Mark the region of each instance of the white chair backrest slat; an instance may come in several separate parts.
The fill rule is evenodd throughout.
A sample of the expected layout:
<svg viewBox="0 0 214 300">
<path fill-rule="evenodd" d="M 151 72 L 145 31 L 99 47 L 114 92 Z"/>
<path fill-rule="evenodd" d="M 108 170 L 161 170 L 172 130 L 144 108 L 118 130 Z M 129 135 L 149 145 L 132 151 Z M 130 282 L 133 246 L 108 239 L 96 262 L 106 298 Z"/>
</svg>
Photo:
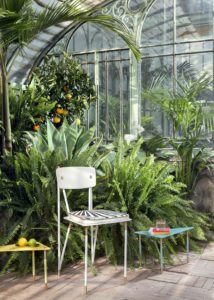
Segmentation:
<svg viewBox="0 0 214 300">
<path fill-rule="evenodd" d="M 91 188 L 95 186 L 96 184 L 96 172 L 95 168 L 89 167 L 62 167 L 56 169 L 57 182 L 59 190 L 60 189 L 78 189 Z"/>
</svg>

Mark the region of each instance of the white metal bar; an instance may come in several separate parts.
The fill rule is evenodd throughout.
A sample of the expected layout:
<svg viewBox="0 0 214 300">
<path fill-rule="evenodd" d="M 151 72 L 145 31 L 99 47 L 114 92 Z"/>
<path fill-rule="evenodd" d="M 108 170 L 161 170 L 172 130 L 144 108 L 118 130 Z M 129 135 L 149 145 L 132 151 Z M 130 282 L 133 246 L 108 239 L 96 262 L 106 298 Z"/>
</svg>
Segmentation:
<svg viewBox="0 0 214 300">
<path fill-rule="evenodd" d="M 60 190 L 61 189 L 57 188 L 57 208 L 58 224 L 58 276 L 60 276 L 60 254 L 61 256 L 60 252 L 61 254 L 60 243 Z"/>
<path fill-rule="evenodd" d="M 124 227 L 124 278 L 126 281 L 127 277 L 127 222 L 125 222 L 124 225 L 125 229 Z"/>
<path fill-rule="evenodd" d="M 69 207 L 66 193 L 64 189 L 63 190 L 63 194 L 66 206 L 67 213 L 71 212 L 70 211 L 70 208 Z"/>
<path fill-rule="evenodd" d="M 67 230 L 67 231 L 65 240 L 62 252 L 60 259 L 60 265 L 59 270 L 61 270 L 62 263 L 64 258 L 65 250 L 67 245 L 68 239 L 70 232 L 71 227 L 71 223 L 70 222 Z"/>
<path fill-rule="evenodd" d="M 89 188 L 88 191 L 88 209 L 91 210 L 93 209 L 93 199 L 92 192 L 92 188 Z"/>
<path fill-rule="evenodd" d="M 94 228 L 95 227 L 91 226 L 91 259 L 92 265 L 94 263 L 93 259 L 94 255 Z"/>
<path fill-rule="evenodd" d="M 95 226 L 95 230 L 94 237 L 92 245 L 93 250 L 92 253 L 93 253 L 92 256 L 92 264 L 94 264 L 95 256 L 96 248 L 97 236 L 98 230 L 98 226 Z"/>
<path fill-rule="evenodd" d="M 85 227 L 85 268 L 84 281 L 85 293 L 87 293 L 87 275 L 88 259 L 88 227 Z"/>
</svg>

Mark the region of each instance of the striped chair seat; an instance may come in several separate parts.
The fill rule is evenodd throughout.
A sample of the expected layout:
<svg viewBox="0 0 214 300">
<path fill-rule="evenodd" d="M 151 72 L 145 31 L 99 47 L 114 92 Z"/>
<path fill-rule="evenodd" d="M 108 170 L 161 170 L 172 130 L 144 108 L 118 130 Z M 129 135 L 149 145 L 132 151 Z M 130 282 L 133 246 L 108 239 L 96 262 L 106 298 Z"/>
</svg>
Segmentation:
<svg viewBox="0 0 214 300">
<path fill-rule="evenodd" d="M 69 221 L 74 221 L 78 224 L 84 226 L 98 225 L 105 224 L 111 224 L 121 222 L 126 222 L 130 220 L 129 215 L 126 213 L 113 211 L 103 210 L 83 210 L 79 211 L 70 211 L 68 215 L 69 216 L 67 216 L 63 218 Z"/>
</svg>

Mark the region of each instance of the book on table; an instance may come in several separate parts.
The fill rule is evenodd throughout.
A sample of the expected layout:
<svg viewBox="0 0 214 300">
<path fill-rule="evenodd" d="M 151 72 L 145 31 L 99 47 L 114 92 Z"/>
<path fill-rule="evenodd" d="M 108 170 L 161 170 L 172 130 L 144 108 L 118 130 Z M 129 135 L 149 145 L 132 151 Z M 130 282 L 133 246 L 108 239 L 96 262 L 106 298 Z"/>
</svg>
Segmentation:
<svg viewBox="0 0 214 300">
<path fill-rule="evenodd" d="M 170 228 L 168 227 L 161 228 L 153 227 L 155 228 L 150 228 L 149 231 L 150 233 L 155 235 L 168 234 L 170 233 Z"/>
</svg>

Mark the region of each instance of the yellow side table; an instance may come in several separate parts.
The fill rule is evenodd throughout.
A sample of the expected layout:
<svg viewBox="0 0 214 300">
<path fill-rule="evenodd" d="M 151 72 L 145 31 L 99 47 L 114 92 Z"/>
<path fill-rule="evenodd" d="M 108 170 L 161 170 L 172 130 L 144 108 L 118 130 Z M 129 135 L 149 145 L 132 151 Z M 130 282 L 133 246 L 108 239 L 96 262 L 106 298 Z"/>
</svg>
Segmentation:
<svg viewBox="0 0 214 300">
<path fill-rule="evenodd" d="M 38 245 L 34 247 L 27 246 L 21 247 L 14 244 L 0 246 L 0 252 L 10 252 L 31 251 L 32 253 L 32 274 L 34 281 L 35 279 L 35 252 L 38 251 L 44 251 L 44 280 L 46 288 L 47 286 L 47 254 L 46 252 L 51 249 L 50 248 L 40 243 L 37 243 Z"/>
</svg>

